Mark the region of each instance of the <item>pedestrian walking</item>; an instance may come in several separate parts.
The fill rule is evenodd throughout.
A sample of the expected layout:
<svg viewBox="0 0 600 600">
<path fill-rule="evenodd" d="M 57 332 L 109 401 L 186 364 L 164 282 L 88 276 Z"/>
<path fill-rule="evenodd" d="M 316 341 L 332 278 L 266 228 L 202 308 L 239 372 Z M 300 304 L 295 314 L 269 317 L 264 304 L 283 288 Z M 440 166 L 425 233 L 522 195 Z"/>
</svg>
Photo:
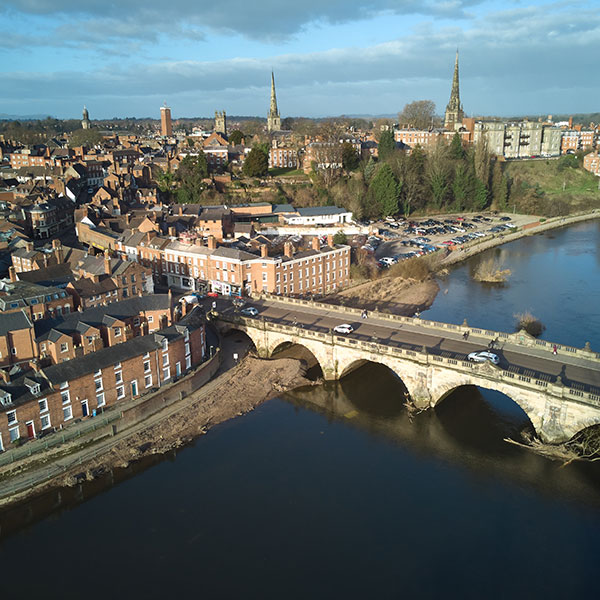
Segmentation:
<svg viewBox="0 0 600 600">
<path fill-rule="evenodd" d="M 361 314 L 361 318 L 364 319 L 368 318 L 367 317 L 367 313 L 366 309 L 364 309 Z"/>
<path fill-rule="evenodd" d="M 557 346 L 555 343 L 553 346 L 553 354 L 556 355 L 557 355 Z"/>
<path fill-rule="evenodd" d="M 466 340 L 468 339 L 469 335 L 469 331 L 465 331 L 463 334 L 463 339 Z"/>
</svg>

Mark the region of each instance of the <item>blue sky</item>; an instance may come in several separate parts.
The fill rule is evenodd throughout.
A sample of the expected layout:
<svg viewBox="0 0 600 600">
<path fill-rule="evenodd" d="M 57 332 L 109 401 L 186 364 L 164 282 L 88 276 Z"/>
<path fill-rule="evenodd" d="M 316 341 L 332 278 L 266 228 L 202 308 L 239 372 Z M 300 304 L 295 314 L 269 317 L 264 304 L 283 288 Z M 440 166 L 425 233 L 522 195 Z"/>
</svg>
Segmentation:
<svg viewBox="0 0 600 600">
<path fill-rule="evenodd" d="M 599 112 L 600 0 L 527 1 L 439 0 L 229 0 L 222 2 L 199 0 L 3 0 L 0 9 L 0 114 L 47 114 L 63 118 L 78 118 L 85 103 L 92 118 L 159 116 L 159 107 L 166 100 L 174 117 L 211 116 L 216 109 L 225 109 L 229 115 L 266 115 L 269 104 L 270 69 L 274 69 L 281 116 L 325 116 L 347 114 L 395 114 L 413 100 L 432 99 L 441 115 L 449 97 L 455 50 L 460 49 L 461 97 L 467 115 L 498 115 Z"/>
</svg>

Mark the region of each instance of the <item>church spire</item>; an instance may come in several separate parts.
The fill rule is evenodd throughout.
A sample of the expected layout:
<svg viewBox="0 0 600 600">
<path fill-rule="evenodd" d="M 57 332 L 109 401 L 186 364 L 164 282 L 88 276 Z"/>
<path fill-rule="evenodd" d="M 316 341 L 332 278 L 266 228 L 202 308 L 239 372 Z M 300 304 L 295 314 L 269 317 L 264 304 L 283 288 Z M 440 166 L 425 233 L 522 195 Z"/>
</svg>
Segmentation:
<svg viewBox="0 0 600 600">
<path fill-rule="evenodd" d="M 459 61 L 458 48 L 456 54 L 452 86 L 450 99 L 446 109 L 444 124 L 445 129 L 458 129 L 462 124 L 462 120 L 464 117 L 464 113 L 462 105 L 460 101 L 459 80 Z"/>
<path fill-rule="evenodd" d="M 270 107 L 267 120 L 267 128 L 268 132 L 279 131 L 281 130 L 281 121 L 277 105 L 276 93 L 275 89 L 274 74 L 272 70 L 271 79 L 271 92 Z"/>
</svg>

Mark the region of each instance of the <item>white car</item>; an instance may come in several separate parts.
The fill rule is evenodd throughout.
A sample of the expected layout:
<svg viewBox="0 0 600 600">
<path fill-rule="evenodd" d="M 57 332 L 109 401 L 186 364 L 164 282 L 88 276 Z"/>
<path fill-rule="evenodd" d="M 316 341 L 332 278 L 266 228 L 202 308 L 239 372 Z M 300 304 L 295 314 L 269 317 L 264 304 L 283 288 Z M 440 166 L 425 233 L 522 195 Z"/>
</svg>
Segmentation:
<svg viewBox="0 0 600 600">
<path fill-rule="evenodd" d="M 481 363 L 489 361 L 496 365 L 500 364 L 499 363 L 499 357 L 495 354 L 490 352 L 484 351 L 480 351 L 476 352 L 472 352 L 467 356 L 468 360 L 475 362 Z"/>
<path fill-rule="evenodd" d="M 344 334 L 348 334 L 354 331 L 354 328 L 349 324 L 341 324 L 334 327 L 333 330 L 335 333 Z"/>
<path fill-rule="evenodd" d="M 258 310 L 254 307 L 246 307 L 241 310 L 240 313 L 245 316 L 249 316 L 254 317 L 258 315 Z"/>
</svg>

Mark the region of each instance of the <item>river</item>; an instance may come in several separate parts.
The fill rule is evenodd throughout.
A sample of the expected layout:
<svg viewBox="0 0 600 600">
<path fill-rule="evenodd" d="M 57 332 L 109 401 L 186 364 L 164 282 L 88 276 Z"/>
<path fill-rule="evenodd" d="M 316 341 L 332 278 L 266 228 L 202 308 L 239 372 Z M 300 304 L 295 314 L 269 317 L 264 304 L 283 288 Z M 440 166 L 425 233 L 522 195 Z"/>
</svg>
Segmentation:
<svg viewBox="0 0 600 600">
<path fill-rule="evenodd" d="M 600 538 L 600 463 L 578 463 L 564 467 L 502 441 L 528 427 L 527 418 L 512 401 L 498 393 L 472 388 L 459 389 L 436 408 L 411 418 L 402 405 L 402 382 L 384 367 L 369 364 L 338 382 L 299 390 L 265 404 L 248 415 L 215 428 L 186 449 L 161 459 L 154 458 L 79 489 L 56 493 L 0 516 L 3 596 L 19 594 L 74 598 L 203 596 L 209 598 L 559 598 L 595 595 L 597 546 Z M 503 288 L 475 284 L 468 275 L 482 255 L 456 268 L 439 283 L 443 290 L 424 317 L 461 323 L 467 315 L 470 325 L 512 331 L 515 312 L 530 310 L 546 325 L 545 338 L 569 345 L 600 347 L 600 224 L 593 222 L 523 239 L 493 251 L 513 273 Z"/>
</svg>

